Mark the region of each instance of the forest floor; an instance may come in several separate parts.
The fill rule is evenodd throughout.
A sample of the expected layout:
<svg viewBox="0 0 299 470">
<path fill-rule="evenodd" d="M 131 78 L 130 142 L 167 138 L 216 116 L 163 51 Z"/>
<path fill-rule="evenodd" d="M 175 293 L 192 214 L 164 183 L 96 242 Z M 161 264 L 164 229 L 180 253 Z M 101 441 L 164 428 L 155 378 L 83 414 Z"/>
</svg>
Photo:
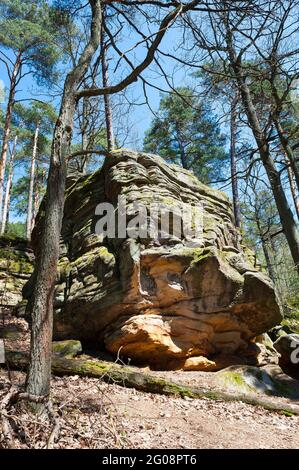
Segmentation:
<svg viewBox="0 0 299 470">
<path fill-rule="evenodd" d="M 60 423 L 59 435 L 54 448 L 176 448 L 180 449 L 213 448 L 223 449 L 236 448 L 299 448 L 299 416 L 285 416 L 259 407 L 237 402 L 225 402 L 216 400 L 172 397 L 142 392 L 122 387 L 114 383 L 107 384 L 97 379 L 76 376 L 62 377 L 52 377 L 52 401 Z M 16 404 L 10 412 L 11 419 L 18 427 L 16 446 L 23 448 L 43 448 L 47 446 L 47 440 L 51 432 L 51 424 L 33 414 L 22 404 Z M 24 321 L 9 317 L 5 323 L 5 330 L 9 332 L 4 346 L 16 350 L 28 351 L 29 343 L 28 326 Z M 209 388 L 213 388 L 214 373 L 172 371 L 174 372 L 155 372 L 154 374 L 174 381 L 194 386 L 203 385 Z M 0 369 L 0 401 L 5 395 L 10 384 L 23 385 L 26 373 Z M 0 441 L 0 449 L 5 444 Z"/>
</svg>

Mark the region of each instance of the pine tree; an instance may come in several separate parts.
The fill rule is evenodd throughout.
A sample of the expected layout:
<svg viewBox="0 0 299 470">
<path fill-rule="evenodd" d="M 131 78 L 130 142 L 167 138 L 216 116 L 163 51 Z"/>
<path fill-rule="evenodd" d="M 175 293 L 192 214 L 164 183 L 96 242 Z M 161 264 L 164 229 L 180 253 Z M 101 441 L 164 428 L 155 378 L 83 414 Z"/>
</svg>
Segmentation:
<svg viewBox="0 0 299 470">
<path fill-rule="evenodd" d="M 154 119 L 150 128 L 147 132 L 144 142 L 144 150 L 158 154 L 170 162 L 181 165 L 185 169 L 192 170 L 199 179 L 204 182 L 208 182 L 219 179 L 219 168 L 223 168 L 228 158 L 225 148 L 225 138 L 222 134 L 218 125 L 216 119 L 208 105 L 204 103 L 196 97 L 191 89 L 187 88 L 177 88 L 176 93 L 161 99 L 158 113 L 158 117 Z"/>
<path fill-rule="evenodd" d="M 23 78 L 28 74 L 32 74 L 37 82 L 41 85 L 49 83 L 54 80 L 56 73 L 55 67 L 60 56 L 54 40 L 55 34 L 55 29 L 52 21 L 51 8 L 44 0 L 2 0 L 0 3 L 0 61 L 5 68 L 9 80 L 8 95 L 5 116 L 5 121 L 2 142 L 2 146 L 0 158 L 0 214 L 2 213 L 4 176 L 10 135 L 12 115 L 16 100 L 16 92 Z"/>
</svg>

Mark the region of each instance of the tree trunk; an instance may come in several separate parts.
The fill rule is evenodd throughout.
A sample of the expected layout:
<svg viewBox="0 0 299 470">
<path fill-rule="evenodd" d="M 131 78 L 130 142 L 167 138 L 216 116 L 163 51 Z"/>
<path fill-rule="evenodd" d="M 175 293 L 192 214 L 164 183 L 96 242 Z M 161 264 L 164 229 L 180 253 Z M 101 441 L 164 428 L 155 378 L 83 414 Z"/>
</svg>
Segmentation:
<svg viewBox="0 0 299 470">
<path fill-rule="evenodd" d="M 113 125 L 111 99 L 110 95 L 106 94 L 104 96 L 105 118 L 106 123 L 107 143 L 107 147 L 108 151 L 112 151 L 115 147 L 115 143 Z M 109 80 L 108 65 L 107 56 L 106 51 L 107 53 L 107 47 L 105 44 L 105 34 L 103 25 L 102 24 L 101 33 L 101 51 L 102 59 L 101 63 L 102 67 L 102 77 L 103 87 L 106 88 L 109 86 Z"/>
<path fill-rule="evenodd" d="M 99 0 L 90 1 L 92 13 L 90 40 L 83 51 L 77 64 L 68 75 L 65 82 L 61 106 L 54 132 L 46 196 L 45 215 L 40 240 L 40 244 L 34 273 L 35 279 L 33 294 L 30 302 L 32 323 L 31 334 L 30 362 L 26 382 L 27 391 L 35 395 L 49 395 L 50 390 L 53 317 L 53 297 L 57 271 L 57 266 L 59 254 L 60 236 L 64 206 L 65 183 L 67 170 L 66 165 L 70 150 L 77 99 L 76 91 L 86 72 L 99 45 L 101 22 L 101 4 Z"/>
<path fill-rule="evenodd" d="M 31 162 L 30 179 L 29 187 L 28 204 L 27 216 L 26 235 L 28 240 L 32 239 L 31 238 L 32 225 L 33 211 L 33 198 L 34 190 L 35 174 L 35 170 L 37 150 L 37 146 L 39 134 L 39 124 L 37 124 L 34 137 L 32 156 Z"/>
<path fill-rule="evenodd" d="M 1 234 L 5 234 L 6 224 L 7 226 L 8 217 L 10 202 L 11 187 L 12 183 L 14 168 L 14 159 L 16 151 L 18 137 L 16 134 L 14 141 L 13 147 L 10 158 L 9 167 L 8 177 L 7 180 L 5 196 L 3 209 L 2 218 L 1 230 Z"/>
<path fill-rule="evenodd" d="M 231 120 L 230 124 L 231 138 L 230 154 L 231 168 L 232 192 L 233 198 L 233 204 L 235 220 L 235 224 L 237 228 L 240 228 L 241 224 L 240 208 L 238 188 L 238 181 L 236 163 L 236 150 L 237 128 L 237 111 L 238 99 L 237 94 L 232 101 L 231 110 Z"/>
<path fill-rule="evenodd" d="M 235 73 L 241 97 L 248 121 L 255 139 L 262 162 L 268 177 L 279 215 L 281 224 L 283 228 L 292 256 L 296 268 L 299 274 L 299 233 L 298 228 L 287 200 L 285 192 L 282 185 L 280 174 L 271 155 L 267 137 L 262 130 L 258 116 L 253 103 L 250 90 L 248 86 L 242 70 L 242 65 L 233 48 L 232 35 L 231 31 L 227 30 L 227 43 L 231 65 Z"/>
<path fill-rule="evenodd" d="M 0 159 L 0 220 L 2 221 L 3 198 L 4 180 L 8 148 L 10 132 L 10 127 L 14 103 L 16 89 L 17 79 L 20 71 L 22 60 L 20 52 L 17 56 L 11 76 L 9 94 L 6 112 L 3 133 L 3 140 Z"/>
<path fill-rule="evenodd" d="M 38 166 L 36 166 L 35 186 L 33 202 L 33 212 L 31 226 L 32 231 L 33 229 L 35 224 L 35 220 L 39 209 L 40 201 L 40 184 L 38 170 Z"/>
<path fill-rule="evenodd" d="M 82 150 L 84 151 L 88 149 L 88 137 L 87 133 L 88 121 L 88 98 L 84 97 L 83 100 L 83 107 L 82 116 L 83 114 L 82 121 L 83 119 L 82 126 Z M 81 170 L 84 175 L 86 173 L 87 161 L 87 156 L 83 156 L 82 159 L 83 162 L 81 166 Z"/>
<path fill-rule="evenodd" d="M 299 218 L 299 200 L 297 191 L 294 179 L 294 174 L 289 162 L 289 161 L 286 160 L 288 175 L 290 187 L 291 192 L 294 203 L 295 208 L 297 216 L 298 220 Z"/>
<path fill-rule="evenodd" d="M 292 147 L 290 145 L 287 137 L 281 124 L 279 116 L 275 116 L 274 121 L 274 122 L 278 135 L 281 145 L 290 163 L 291 168 L 294 175 L 297 187 L 298 192 L 299 190 L 299 166 L 297 161 L 293 153 Z"/>
<path fill-rule="evenodd" d="M 177 140 L 178 141 L 179 151 L 180 155 L 181 165 L 183 168 L 188 170 L 187 155 L 186 157 L 185 149 L 183 144 L 183 140 L 181 134 L 181 132 L 179 128 L 179 124 L 177 123 L 175 127 Z"/>
</svg>

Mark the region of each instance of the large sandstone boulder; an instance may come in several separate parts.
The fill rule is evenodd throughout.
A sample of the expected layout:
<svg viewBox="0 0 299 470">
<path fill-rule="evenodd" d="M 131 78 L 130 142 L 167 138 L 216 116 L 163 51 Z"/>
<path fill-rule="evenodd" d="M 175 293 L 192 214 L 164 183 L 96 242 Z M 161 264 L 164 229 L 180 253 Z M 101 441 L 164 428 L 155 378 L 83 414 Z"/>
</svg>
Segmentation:
<svg viewBox="0 0 299 470">
<path fill-rule="evenodd" d="M 281 313 L 273 287 L 268 277 L 254 266 L 254 256 L 240 244 L 240 236 L 234 225 L 231 204 L 225 195 L 202 184 L 189 172 L 175 165 L 169 165 L 160 157 L 121 149 L 107 157 L 103 168 L 89 176 L 69 180 L 66 198 L 58 279 L 55 295 L 55 319 L 54 334 L 57 339 L 75 338 L 95 341 L 114 354 L 118 353 L 134 362 L 165 368 L 172 367 L 176 360 L 181 363 L 193 357 L 200 359 L 187 362 L 187 369 L 193 361 L 198 366 L 203 357 L 213 358 L 219 354 L 243 354 L 248 348 L 252 339 L 270 329 L 281 320 Z M 148 207 L 153 200 L 170 208 L 185 208 L 203 203 L 203 238 L 194 240 L 173 236 L 154 240 L 149 237 L 129 238 L 108 238 L 94 232 L 98 218 L 95 214 L 98 203 L 111 202 L 116 209 L 119 196 L 126 196 L 126 208 L 130 218 L 134 216 L 133 204 L 137 201 Z M 33 236 L 35 251 L 39 250 L 39 222 Z M 25 290 L 26 297 L 30 297 L 33 278 Z"/>
</svg>

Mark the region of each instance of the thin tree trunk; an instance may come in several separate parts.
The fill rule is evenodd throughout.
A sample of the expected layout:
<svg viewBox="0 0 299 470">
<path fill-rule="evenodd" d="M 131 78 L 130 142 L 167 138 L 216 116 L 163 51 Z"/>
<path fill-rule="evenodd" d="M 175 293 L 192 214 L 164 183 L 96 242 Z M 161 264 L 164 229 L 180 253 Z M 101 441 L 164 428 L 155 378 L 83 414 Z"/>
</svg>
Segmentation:
<svg viewBox="0 0 299 470">
<path fill-rule="evenodd" d="M 31 162 L 30 179 L 29 186 L 28 205 L 27 214 L 26 235 L 28 240 L 32 239 L 31 238 L 32 225 L 33 209 L 33 198 L 34 190 L 35 170 L 37 150 L 37 146 L 39 134 L 39 124 L 37 124 L 34 137 L 32 156 Z"/>
<path fill-rule="evenodd" d="M 1 234 L 5 234 L 6 225 L 8 221 L 8 217 L 10 202 L 11 187 L 12 183 L 14 168 L 14 161 L 16 150 L 18 138 L 16 134 L 14 141 L 13 147 L 10 158 L 8 176 L 7 180 L 5 196 L 3 210 L 2 219 L 1 230 Z"/>
<path fill-rule="evenodd" d="M 280 118 L 277 114 L 274 119 L 274 122 L 278 135 L 281 145 L 290 163 L 295 179 L 297 187 L 298 192 L 299 190 L 299 166 L 297 161 L 293 153 L 293 150 L 289 143 L 289 141 L 285 133 L 280 121 Z"/>
<path fill-rule="evenodd" d="M 292 256 L 296 268 L 299 274 L 299 233 L 298 228 L 287 200 L 285 192 L 282 185 L 280 174 L 271 155 L 267 137 L 262 130 L 259 119 L 252 100 L 251 93 L 246 81 L 246 77 L 243 76 L 242 65 L 237 57 L 233 46 L 232 35 L 231 31 L 227 30 L 227 43 L 231 65 L 235 73 L 247 118 L 255 139 L 264 168 L 268 177 L 279 215 L 281 224 L 283 228 Z"/>
<path fill-rule="evenodd" d="M 10 81 L 10 87 L 5 119 L 3 134 L 3 139 L 0 160 L 0 219 L 2 222 L 3 196 L 4 184 L 4 180 L 6 164 L 8 148 L 10 133 L 10 128 L 15 96 L 17 80 L 19 74 L 22 61 L 21 57 L 21 53 L 19 53 L 16 59 Z"/>
<path fill-rule="evenodd" d="M 32 320 L 31 335 L 30 363 L 27 375 L 26 384 L 27 391 L 35 395 L 49 395 L 51 374 L 51 357 L 53 318 L 53 296 L 56 279 L 59 250 L 60 234 L 63 216 L 67 158 L 70 154 L 71 143 L 77 99 L 76 91 L 84 76 L 99 45 L 101 22 L 101 0 L 95 0 L 90 3 L 92 14 L 90 39 L 83 52 L 78 63 L 68 75 L 65 82 L 61 106 L 54 132 L 46 196 L 45 214 L 34 275 L 35 279 L 33 295 L 30 302 Z"/>
<path fill-rule="evenodd" d="M 40 203 L 40 184 L 38 170 L 38 166 L 36 166 L 35 177 L 35 185 L 33 201 L 33 212 L 31 226 L 32 230 L 33 230 L 35 223 L 36 215 L 37 215 Z"/>
<path fill-rule="evenodd" d="M 188 170 L 187 158 L 184 147 L 183 142 L 183 141 L 179 127 L 179 124 L 176 124 L 176 131 L 179 149 L 180 155 L 181 164 L 183 168 Z"/>
<path fill-rule="evenodd" d="M 265 238 L 261 237 L 262 246 L 265 258 L 267 269 L 270 277 L 274 284 L 276 280 L 276 278 L 271 260 L 270 254 L 268 249 L 267 242 L 263 239 Z"/>
<path fill-rule="evenodd" d="M 106 123 L 107 143 L 107 147 L 108 151 L 112 151 L 115 147 L 115 143 L 113 125 L 112 108 L 111 103 L 111 99 L 110 95 L 106 94 L 104 96 L 105 118 Z M 101 34 L 101 51 L 102 59 L 101 63 L 102 67 L 102 77 L 103 87 L 105 88 L 109 86 L 109 77 L 107 56 L 106 51 L 107 53 L 107 47 L 105 44 L 105 34 L 103 25 L 102 23 Z"/>
<path fill-rule="evenodd" d="M 233 204 L 235 220 L 235 224 L 238 229 L 241 225 L 240 206 L 238 188 L 238 182 L 236 162 L 236 150 L 237 128 L 237 111 L 238 99 L 237 94 L 232 101 L 231 110 L 231 121 L 230 123 L 231 139 L 230 153 L 231 169 L 232 193 L 233 197 Z"/>
<path fill-rule="evenodd" d="M 84 151 L 88 149 L 88 137 L 87 133 L 88 121 L 88 98 L 84 97 L 83 100 L 83 110 L 82 115 L 83 113 L 82 134 L 82 150 Z M 84 175 L 86 173 L 87 161 L 88 156 L 84 156 L 83 158 L 82 156 L 83 163 L 81 167 L 81 170 Z"/>
<path fill-rule="evenodd" d="M 298 220 L 299 218 L 299 200 L 297 191 L 294 179 L 294 174 L 289 162 L 290 161 L 286 161 L 288 175 L 291 193 L 293 198 L 295 208 L 297 216 Z"/>
</svg>

